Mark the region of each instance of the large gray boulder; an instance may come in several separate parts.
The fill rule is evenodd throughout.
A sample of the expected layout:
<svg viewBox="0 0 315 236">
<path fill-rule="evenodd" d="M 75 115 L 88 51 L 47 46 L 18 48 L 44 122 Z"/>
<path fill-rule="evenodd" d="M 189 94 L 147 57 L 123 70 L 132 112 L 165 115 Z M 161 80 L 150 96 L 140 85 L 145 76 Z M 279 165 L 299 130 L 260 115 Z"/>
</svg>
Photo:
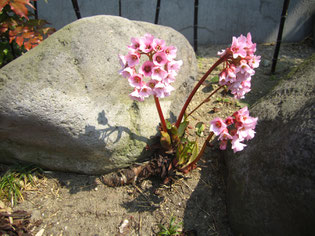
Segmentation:
<svg viewBox="0 0 315 236">
<path fill-rule="evenodd" d="M 245 150 L 236 155 L 228 153 L 226 157 L 228 170 L 227 181 L 227 201 L 231 226 L 237 235 L 276 235 L 315 235 L 315 109 L 315 53 L 310 59 L 289 74 L 287 78 L 274 88 L 271 93 L 264 97 L 251 108 L 251 115 L 260 117 L 256 130 L 256 136 L 248 145 Z"/>
<path fill-rule="evenodd" d="M 148 33 L 165 40 L 167 45 L 175 45 L 178 49 L 176 60 L 183 59 L 183 65 L 174 85 L 176 89 L 169 98 L 160 100 L 166 118 L 178 114 L 180 108 L 192 87 L 196 74 L 196 61 L 194 51 L 184 36 L 170 28 L 143 22 L 131 21 L 124 18 L 113 16 L 96 16 L 82 19 L 68 25 L 55 33 L 39 45 L 0 70 L 0 162 L 12 162 L 17 160 L 35 163 L 45 168 L 91 174 L 106 173 L 118 168 L 125 167 L 137 161 L 147 158 L 150 152 L 143 149 L 158 132 L 159 119 L 153 98 L 148 99 L 142 103 L 132 101 L 128 95 L 132 90 L 127 81 L 117 73 L 120 69 L 118 54 L 127 55 L 131 37 L 140 37 Z"/>
</svg>

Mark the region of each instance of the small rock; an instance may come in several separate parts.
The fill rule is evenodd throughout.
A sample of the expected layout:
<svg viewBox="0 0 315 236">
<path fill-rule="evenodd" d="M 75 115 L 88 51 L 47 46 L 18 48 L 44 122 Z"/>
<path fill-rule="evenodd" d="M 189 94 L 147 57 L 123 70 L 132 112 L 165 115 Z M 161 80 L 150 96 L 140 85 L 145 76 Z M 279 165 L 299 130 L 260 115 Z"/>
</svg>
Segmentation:
<svg viewBox="0 0 315 236">
<path fill-rule="evenodd" d="M 262 60 L 262 63 L 261 63 L 263 67 L 269 67 L 271 65 L 271 61 L 266 59 Z"/>
</svg>

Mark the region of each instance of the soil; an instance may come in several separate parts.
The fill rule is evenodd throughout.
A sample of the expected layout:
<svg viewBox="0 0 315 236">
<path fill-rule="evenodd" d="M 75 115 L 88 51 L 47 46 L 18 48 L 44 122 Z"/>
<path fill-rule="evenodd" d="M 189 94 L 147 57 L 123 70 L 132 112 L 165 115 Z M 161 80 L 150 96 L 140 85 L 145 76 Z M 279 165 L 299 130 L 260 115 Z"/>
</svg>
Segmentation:
<svg viewBox="0 0 315 236">
<path fill-rule="evenodd" d="M 196 235 L 200 236 L 217 235 L 227 236 L 233 234 L 230 228 L 225 200 L 224 163 L 220 151 L 216 145 L 207 148 L 196 169 L 184 176 L 179 175 L 174 183 L 170 186 L 162 185 L 160 179 L 156 178 L 148 179 L 134 185 L 113 188 L 105 186 L 98 180 L 98 176 L 90 176 L 49 171 L 45 171 L 43 177 L 38 179 L 36 187 L 24 193 L 25 200 L 13 208 L 13 210 L 24 210 L 31 213 L 32 235 L 142 235 L 146 236 L 156 235 L 159 230 L 159 224 L 168 225 L 172 216 L 175 216 L 175 223 L 180 225 L 184 231 L 191 231 L 185 235 Z M 229 95 L 225 93 L 217 93 L 210 101 L 191 116 L 191 124 L 194 128 L 195 122 L 203 121 L 207 123 L 215 117 L 219 116 L 223 118 L 228 116 L 245 105 L 251 106 L 279 82 L 281 77 L 285 75 L 292 67 L 297 65 L 312 54 L 315 50 L 308 41 L 292 44 L 282 44 L 280 52 L 276 75 L 270 75 L 274 44 L 264 44 L 258 45 L 256 54 L 262 56 L 261 64 L 252 80 L 252 90 L 243 101 L 236 101 Z M 200 47 L 198 55 L 199 79 L 217 59 L 217 52 L 227 46 L 217 45 L 213 45 L 205 47 Z M 194 107 L 214 90 L 216 86 L 210 79 L 218 73 L 218 69 L 205 82 L 191 104 L 190 109 Z M 198 142 L 202 145 L 202 137 Z"/>
</svg>

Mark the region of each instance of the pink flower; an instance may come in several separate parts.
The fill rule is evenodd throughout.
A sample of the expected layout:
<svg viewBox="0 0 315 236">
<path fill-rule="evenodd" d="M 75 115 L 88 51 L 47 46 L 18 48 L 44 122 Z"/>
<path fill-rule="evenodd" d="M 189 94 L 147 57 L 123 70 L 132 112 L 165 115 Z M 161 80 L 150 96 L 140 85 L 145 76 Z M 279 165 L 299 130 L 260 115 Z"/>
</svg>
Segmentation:
<svg viewBox="0 0 315 236">
<path fill-rule="evenodd" d="M 227 145 L 228 141 L 226 140 L 221 140 L 220 143 L 220 149 L 222 150 L 226 150 Z"/>
<path fill-rule="evenodd" d="M 157 52 L 159 52 L 163 51 L 165 46 L 165 42 L 164 40 L 155 38 L 153 41 L 152 45 L 153 49 Z"/>
<path fill-rule="evenodd" d="M 230 48 L 233 53 L 233 57 L 234 59 L 240 56 L 240 57 L 245 58 L 246 56 L 246 51 L 245 49 L 246 45 L 246 41 L 247 39 L 242 34 L 239 38 L 233 37 L 233 39 L 232 43 L 231 48 Z"/>
<path fill-rule="evenodd" d="M 178 75 L 177 74 L 177 73 L 182 65 L 183 64 L 182 60 L 177 61 L 173 60 L 174 61 L 169 61 L 171 62 L 167 63 L 167 69 L 168 73 L 172 74 L 174 76 Z"/>
<path fill-rule="evenodd" d="M 149 82 L 148 81 L 146 85 L 152 89 L 152 91 L 155 87 L 155 85 L 160 81 L 158 81 L 151 79 Z"/>
<path fill-rule="evenodd" d="M 131 40 L 132 44 L 129 46 L 128 47 L 130 50 L 140 52 L 141 50 L 140 48 L 141 42 L 139 38 L 136 38 L 132 37 Z"/>
<path fill-rule="evenodd" d="M 162 68 L 158 66 L 154 66 L 156 67 L 153 67 L 152 72 L 152 79 L 159 81 L 161 81 L 165 78 L 167 77 L 167 72 Z"/>
<path fill-rule="evenodd" d="M 145 76 L 150 77 L 152 74 L 152 70 L 154 66 L 154 65 L 151 61 L 147 61 L 143 63 L 139 70 L 139 72 Z"/>
<path fill-rule="evenodd" d="M 252 43 L 252 38 L 250 33 L 248 33 L 246 39 L 246 44 L 245 49 L 248 55 L 252 56 L 255 53 L 256 49 L 256 44 L 254 43 Z"/>
<path fill-rule="evenodd" d="M 234 122 L 234 121 L 233 117 L 229 117 L 225 119 L 224 123 L 228 126 L 232 125 Z"/>
<path fill-rule="evenodd" d="M 118 54 L 119 60 L 119 62 L 121 66 L 123 69 L 127 66 L 127 62 L 125 58 L 125 56 L 119 55 Z"/>
<path fill-rule="evenodd" d="M 129 67 L 132 67 L 138 64 L 139 64 L 139 54 L 130 52 L 130 54 L 129 52 L 125 58 L 127 62 Z"/>
<path fill-rule="evenodd" d="M 249 128 L 247 128 L 243 126 L 242 128 L 238 129 L 237 133 L 240 138 L 243 139 L 249 140 L 253 138 L 254 138 L 255 134 L 255 131 L 253 129 Z"/>
<path fill-rule="evenodd" d="M 167 75 L 164 79 L 163 81 L 166 83 L 170 83 L 168 84 L 175 82 L 175 76 L 174 76 L 171 74 L 167 74 Z"/>
<path fill-rule="evenodd" d="M 175 90 L 171 85 L 160 82 L 156 84 L 154 90 L 153 90 L 156 96 L 160 98 L 168 97 L 173 90 Z"/>
<path fill-rule="evenodd" d="M 213 119 L 210 123 L 210 131 L 211 131 L 216 135 L 218 136 L 227 126 L 226 125 L 221 118 L 217 118 Z"/>
<path fill-rule="evenodd" d="M 123 77 L 128 78 L 129 83 L 134 89 L 130 96 L 134 100 L 142 101 L 151 95 L 155 95 L 162 98 L 169 96 L 174 89 L 170 84 L 173 83 L 183 61 L 175 61 L 176 53 L 177 49 L 172 46 L 165 47 L 165 41 L 157 38 L 150 34 L 146 34 L 140 38 L 131 37 L 131 43 L 128 47 L 128 54 L 125 56 L 119 55 L 119 62 L 122 68 L 119 72 Z M 142 56 L 149 57 L 146 61 L 141 58 Z M 145 62 L 138 66 L 140 59 Z M 145 81 L 146 77 L 150 78 L 149 82 Z"/>
<path fill-rule="evenodd" d="M 165 53 L 168 60 L 170 61 L 176 58 L 176 56 L 177 48 L 173 46 L 168 46 L 170 47 L 165 47 L 164 49 L 164 53 Z"/>
<path fill-rule="evenodd" d="M 154 53 L 153 59 L 153 63 L 158 66 L 164 66 L 168 61 L 166 56 L 164 52 L 159 52 L 155 54 Z"/>
<path fill-rule="evenodd" d="M 233 138 L 229 133 L 228 129 L 226 128 L 224 128 L 220 133 L 218 140 L 226 140 L 233 139 Z"/>
<path fill-rule="evenodd" d="M 140 90 L 139 93 L 141 97 L 146 98 L 153 94 L 153 92 L 151 88 L 145 85 L 143 85 Z"/>
<path fill-rule="evenodd" d="M 252 68 L 258 68 L 260 63 L 260 60 L 261 56 L 257 56 L 255 55 L 251 57 L 250 56 L 248 63 L 251 67 Z"/>
<path fill-rule="evenodd" d="M 240 109 L 240 110 L 233 113 L 233 116 L 237 122 L 239 122 L 243 123 L 244 121 L 244 117 L 248 117 L 249 115 L 248 107 L 246 106 Z"/>
<path fill-rule="evenodd" d="M 142 79 L 143 79 L 141 74 L 135 74 L 133 75 L 128 79 L 129 83 L 131 86 L 136 88 L 139 89 L 143 86 L 143 82 Z"/>
<path fill-rule="evenodd" d="M 241 140 L 237 137 L 234 136 L 232 142 L 231 140 L 232 146 L 232 148 L 234 152 L 235 153 L 239 151 L 241 151 L 247 146 L 244 144 L 240 142 L 243 140 Z"/>
<path fill-rule="evenodd" d="M 218 53 L 219 55 L 227 57 L 226 62 L 226 66 L 219 75 L 219 85 L 227 85 L 232 94 L 234 94 L 234 97 L 238 99 L 244 98 L 244 95 L 251 90 L 251 78 L 255 73 L 254 69 L 258 67 L 260 60 L 260 56 L 253 55 L 256 50 L 256 44 L 252 43 L 251 33 L 247 33 L 247 37 L 240 35 L 238 38 L 234 37 L 233 38 L 231 47 Z"/>
<path fill-rule="evenodd" d="M 145 34 L 145 36 L 140 39 L 140 50 L 141 48 L 142 52 L 147 53 L 151 52 L 153 49 L 152 45 L 154 37 L 153 35 L 149 34 Z"/>
<path fill-rule="evenodd" d="M 242 60 L 241 59 L 240 64 L 236 69 L 237 74 L 238 72 L 243 73 L 241 74 L 247 73 L 251 76 L 255 74 L 255 71 L 248 65 L 246 60 Z"/>
<path fill-rule="evenodd" d="M 120 73 L 123 77 L 128 78 L 134 74 L 135 73 L 135 69 L 130 67 L 126 67 L 126 68 L 120 71 Z"/>
<path fill-rule="evenodd" d="M 139 90 L 138 90 L 135 88 L 133 92 L 130 94 L 129 95 L 131 99 L 139 101 L 144 101 L 144 97 L 139 94 Z"/>
</svg>

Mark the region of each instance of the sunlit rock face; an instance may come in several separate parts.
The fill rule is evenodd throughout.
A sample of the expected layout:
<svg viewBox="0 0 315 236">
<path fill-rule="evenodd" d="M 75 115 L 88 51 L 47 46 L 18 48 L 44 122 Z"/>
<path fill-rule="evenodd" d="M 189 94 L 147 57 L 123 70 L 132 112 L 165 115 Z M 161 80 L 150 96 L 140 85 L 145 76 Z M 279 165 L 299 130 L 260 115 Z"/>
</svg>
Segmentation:
<svg viewBox="0 0 315 236">
<path fill-rule="evenodd" d="M 173 117 L 177 115 L 195 80 L 197 66 L 194 51 L 184 36 L 170 28 L 143 22 L 131 21 L 124 18 L 112 16 L 95 16 L 79 20 L 62 28 L 36 47 L 4 67 L 0 71 L 0 161 L 5 163 L 19 161 L 30 162 L 50 169 L 91 174 L 97 174 L 109 172 L 115 169 L 128 166 L 133 163 L 144 159 L 150 156 L 150 152 L 144 149 L 158 132 L 159 119 L 153 98 L 147 99 L 144 103 L 132 101 L 128 95 L 133 91 L 126 79 L 119 75 L 120 66 L 118 54 L 127 55 L 131 37 L 140 37 L 148 33 L 165 40 L 167 45 L 172 45 L 178 48 L 176 60 L 183 60 L 183 64 L 175 82 L 172 84 L 176 89 L 169 98 L 161 99 L 161 105 L 166 118 Z"/>
</svg>

